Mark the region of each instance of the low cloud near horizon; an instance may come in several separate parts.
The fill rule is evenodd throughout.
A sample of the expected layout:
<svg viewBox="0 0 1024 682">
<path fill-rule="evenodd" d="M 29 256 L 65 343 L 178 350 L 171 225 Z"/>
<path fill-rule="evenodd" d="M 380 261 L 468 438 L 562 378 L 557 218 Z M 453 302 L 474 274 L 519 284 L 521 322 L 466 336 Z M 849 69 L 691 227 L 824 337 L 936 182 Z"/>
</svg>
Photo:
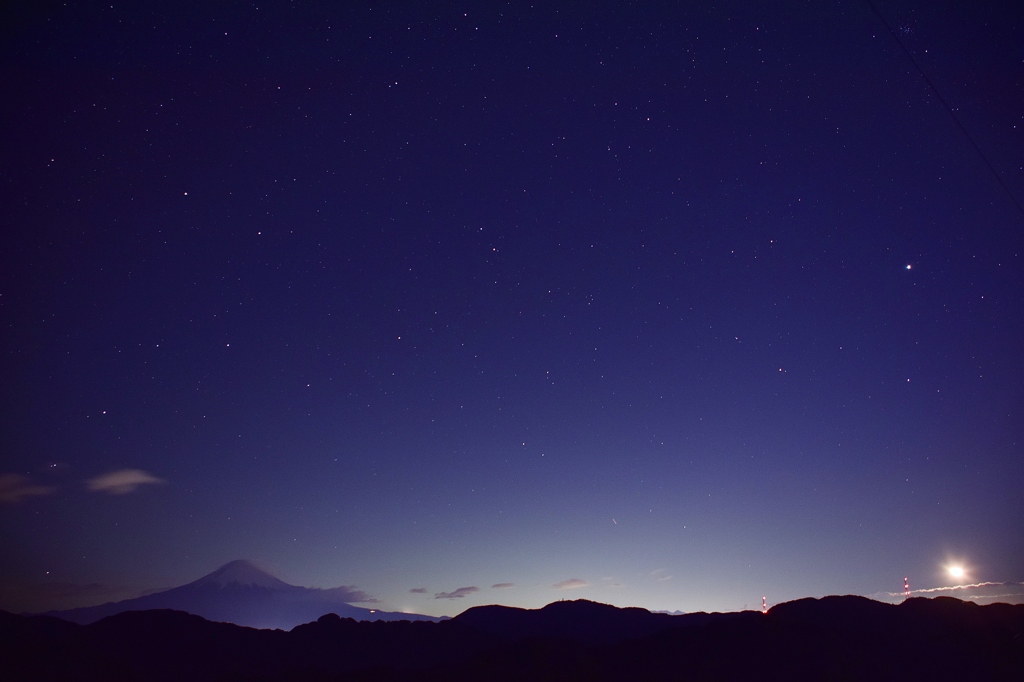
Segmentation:
<svg viewBox="0 0 1024 682">
<path fill-rule="evenodd" d="M 499 583 L 492 585 L 492 589 L 506 589 L 514 587 L 516 583 Z"/>
<path fill-rule="evenodd" d="M 931 597 L 946 596 L 952 597 L 965 601 L 971 601 L 980 605 L 999 602 L 1014 604 L 1024 604 L 1024 582 L 985 582 L 969 584 L 911 590 L 911 596 Z M 871 598 L 882 601 L 902 601 L 905 593 L 901 592 L 885 592 L 867 596 Z"/>
<path fill-rule="evenodd" d="M 413 588 L 409 590 L 410 593 L 417 594 L 423 594 L 427 593 L 427 589 L 424 587 L 419 587 L 417 588 Z"/>
<path fill-rule="evenodd" d="M 82 607 L 137 597 L 143 594 L 142 590 L 125 587 L 116 587 L 97 583 L 79 584 L 56 582 L 17 584 L 0 586 L 0 608 L 14 613 L 25 612 L 41 613 L 50 610 L 58 610 Z"/>
<path fill-rule="evenodd" d="M 136 469 L 123 469 L 103 474 L 88 480 L 86 485 L 90 491 L 103 492 L 114 495 L 133 493 L 140 485 L 165 483 L 166 481 L 142 470 Z"/>
<path fill-rule="evenodd" d="M 451 592 L 436 593 L 433 599 L 456 599 L 463 598 L 468 595 L 478 592 L 479 588 L 475 586 L 470 586 L 468 587 L 461 587 Z"/>
<path fill-rule="evenodd" d="M 571 578 L 557 583 L 552 586 L 554 589 L 565 590 L 581 588 L 589 586 L 588 582 L 582 579 L 576 578 Z"/>
<path fill-rule="evenodd" d="M 333 588 L 320 589 L 321 592 L 328 594 L 334 599 L 346 603 L 379 603 L 379 599 L 370 596 L 365 592 L 356 588 L 355 586 L 341 586 Z"/>
<path fill-rule="evenodd" d="M 12 473 L 0 475 L 0 503 L 7 504 L 16 504 L 29 497 L 49 495 L 56 491 L 56 487 L 33 484 L 28 477 L 18 474 Z"/>
</svg>

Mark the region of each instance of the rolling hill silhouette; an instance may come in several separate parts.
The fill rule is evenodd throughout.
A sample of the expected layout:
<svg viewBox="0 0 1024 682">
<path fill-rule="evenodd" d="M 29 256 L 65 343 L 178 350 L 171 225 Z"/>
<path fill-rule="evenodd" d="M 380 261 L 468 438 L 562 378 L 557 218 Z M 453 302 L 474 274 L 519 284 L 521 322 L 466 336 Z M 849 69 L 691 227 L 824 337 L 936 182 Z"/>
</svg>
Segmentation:
<svg viewBox="0 0 1024 682">
<path fill-rule="evenodd" d="M 258 628 L 290 629 L 300 624 L 310 622 L 329 612 L 357 620 L 437 620 L 428 616 L 380 611 L 352 606 L 349 602 L 363 597 L 348 588 L 319 589 L 294 586 L 284 582 L 244 560 L 234 560 L 200 579 L 179 587 L 133 599 L 62 611 L 53 611 L 46 614 L 85 625 L 122 612 L 167 609 L 182 611 L 213 621 Z"/>
<path fill-rule="evenodd" d="M 477 631 L 502 638 L 515 640 L 530 637 L 546 637 L 572 640 L 586 645 L 593 645 L 638 638 L 670 630 L 722 621 L 748 618 L 762 615 L 756 612 L 670 615 L 639 608 L 621 608 L 586 600 L 553 602 L 540 609 L 533 610 L 495 605 L 474 607 L 455 617 L 455 621 Z"/>
<path fill-rule="evenodd" d="M 348 680 L 708 680 L 759 679 L 876 681 L 897 680 L 1024 680 L 1024 605 L 995 604 L 983 606 L 946 597 L 910 599 L 897 606 L 849 596 L 799 600 L 775 606 L 765 616 L 758 612 L 671 616 L 583 601 L 558 602 L 536 610 L 480 606 L 444 622 L 359 622 L 330 613 L 290 631 L 250 629 L 169 610 L 124 612 L 85 626 L 46 616 L 21 616 L 0 612 L 0 656 L 5 680 L 169 680 L 260 682 Z"/>
</svg>

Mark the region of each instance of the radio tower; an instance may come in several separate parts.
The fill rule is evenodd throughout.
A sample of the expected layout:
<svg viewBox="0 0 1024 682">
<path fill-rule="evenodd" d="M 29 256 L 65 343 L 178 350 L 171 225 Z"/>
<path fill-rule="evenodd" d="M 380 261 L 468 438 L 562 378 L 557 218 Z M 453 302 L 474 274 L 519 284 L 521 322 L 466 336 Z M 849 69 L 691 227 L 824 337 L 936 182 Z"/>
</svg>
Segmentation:
<svg viewBox="0 0 1024 682">
<path fill-rule="evenodd" d="M 766 596 L 762 596 L 762 613 L 767 615 L 767 611 Z"/>
<path fill-rule="evenodd" d="M 909 586 L 909 578 L 905 576 L 904 583 L 904 598 L 905 600 L 910 598 L 911 594 Z"/>
</svg>

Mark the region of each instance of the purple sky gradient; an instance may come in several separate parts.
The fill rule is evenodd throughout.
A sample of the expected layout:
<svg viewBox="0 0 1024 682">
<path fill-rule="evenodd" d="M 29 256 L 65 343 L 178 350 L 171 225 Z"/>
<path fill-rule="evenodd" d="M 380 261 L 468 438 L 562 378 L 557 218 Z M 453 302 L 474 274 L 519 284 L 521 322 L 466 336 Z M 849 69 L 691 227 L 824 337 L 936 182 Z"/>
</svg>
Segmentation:
<svg viewBox="0 0 1024 682">
<path fill-rule="evenodd" d="M 73 5 L 19 2 L 2 10 L 0 195 L 6 229 L 0 256 L 0 539 L 0 609 L 50 608 L 187 583 L 236 558 L 254 559 L 290 584 L 359 589 L 385 609 L 449 615 L 483 602 L 536 607 L 567 596 L 666 610 L 732 610 L 823 594 L 901 595 L 905 575 L 918 591 L 950 585 L 946 565 L 963 561 L 971 582 L 1018 586 L 1023 579 L 1024 233 L 1022 9 L 877 1 L 887 27 L 865 2 L 714 5 L 363 3 Z"/>
</svg>

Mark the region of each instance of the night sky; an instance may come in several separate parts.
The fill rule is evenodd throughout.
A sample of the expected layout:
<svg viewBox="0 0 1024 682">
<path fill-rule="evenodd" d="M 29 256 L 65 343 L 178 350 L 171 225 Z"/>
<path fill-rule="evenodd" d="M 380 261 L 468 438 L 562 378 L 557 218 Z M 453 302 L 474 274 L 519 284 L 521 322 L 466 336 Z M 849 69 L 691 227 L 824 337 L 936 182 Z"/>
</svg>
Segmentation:
<svg viewBox="0 0 1024 682">
<path fill-rule="evenodd" d="M 0 225 L 0 608 L 18 611 L 99 603 L 189 582 L 236 558 L 250 559 L 291 584 L 362 589 L 379 608 L 451 615 L 485 602 L 534 607 L 567 597 L 669 610 L 739 610 L 807 596 L 859 594 L 881 599 L 958 582 L 1024 594 L 1024 6 L 1008 3 L 843 0 L 757 3 L 522 2 L 10 3 L 0 12 Z"/>
</svg>

